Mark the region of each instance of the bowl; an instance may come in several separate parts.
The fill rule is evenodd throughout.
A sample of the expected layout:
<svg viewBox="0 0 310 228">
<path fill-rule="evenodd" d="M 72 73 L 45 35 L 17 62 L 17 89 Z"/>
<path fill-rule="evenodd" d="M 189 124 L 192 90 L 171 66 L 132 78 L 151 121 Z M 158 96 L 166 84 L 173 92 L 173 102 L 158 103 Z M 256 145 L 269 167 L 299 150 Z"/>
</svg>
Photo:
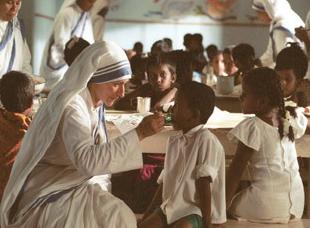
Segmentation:
<svg viewBox="0 0 310 228">
<path fill-rule="evenodd" d="M 218 93 L 221 94 L 225 95 L 230 94 L 233 92 L 234 86 L 234 77 L 232 76 L 217 76 L 217 81 L 216 88 Z"/>
</svg>

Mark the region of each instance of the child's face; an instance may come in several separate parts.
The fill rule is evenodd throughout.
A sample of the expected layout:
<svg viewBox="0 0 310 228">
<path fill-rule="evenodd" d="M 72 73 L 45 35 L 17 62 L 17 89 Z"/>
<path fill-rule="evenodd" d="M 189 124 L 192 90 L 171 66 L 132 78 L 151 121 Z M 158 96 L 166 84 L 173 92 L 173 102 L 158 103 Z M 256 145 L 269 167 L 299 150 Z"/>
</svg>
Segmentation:
<svg viewBox="0 0 310 228">
<path fill-rule="evenodd" d="M 150 83 L 155 90 L 159 92 L 162 92 L 170 88 L 172 88 L 171 87 L 175 81 L 175 75 L 171 74 L 171 73 L 167 65 L 168 64 L 164 64 L 157 66 L 153 66 L 149 68 L 148 77 Z"/>
<path fill-rule="evenodd" d="M 223 54 L 223 59 L 225 70 L 225 72 L 229 75 L 230 75 L 236 72 L 236 67 L 233 60 L 232 56 L 229 54 Z"/>
<path fill-rule="evenodd" d="M 173 106 L 172 119 L 173 126 L 175 130 L 182 130 L 184 134 L 185 133 L 191 129 L 199 124 L 199 119 L 196 114 L 196 116 L 195 116 L 188 103 L 183 94 L 179 93 L 177 93 L 174 108 Z"/>
<path fill-rule="evenodd" d="M 212 65 L 215 75 L 223 75 L 225 70 L 225 68 L 223 54 L 219 54 L 215 56 L 212 61 Z"/>
<path fill-rule="evenodd" d="M 287 69 L 289 70 L 283 70 L 277 71 L 278 75 L 280 76 L 281 84 L 282 89 L 284 94 L 284 97 L 288 97 L 292 95 L 295 91 L 298 85 L 298 81 L 294 72 L 292 69 Z"/>
</svg>

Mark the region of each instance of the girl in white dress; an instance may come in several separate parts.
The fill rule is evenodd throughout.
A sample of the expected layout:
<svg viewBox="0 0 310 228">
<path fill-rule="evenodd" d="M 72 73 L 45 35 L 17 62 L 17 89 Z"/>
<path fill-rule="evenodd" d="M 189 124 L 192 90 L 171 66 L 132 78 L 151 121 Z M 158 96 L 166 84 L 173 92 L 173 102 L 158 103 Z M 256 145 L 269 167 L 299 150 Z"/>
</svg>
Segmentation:
<svg viewBox="0 0 310 228">
<path fill-rule="evenodd" d="M 243 91 L 241 97 L 241 104 L 244 113 L 256 115 L 243 121 L 228 133 L 229 138 L 238 140 L 238 145 L 237 150 L 234 158 L 227 172 L 226 195 L 228 209 L 231 215 L 237 218 L 255 222 L 274 223 L 286 223 L 292 218 L 301 218 L 304 207 L 304 193 L 303 184 L 300 175 L 295 146 L 294 139 L 301 137 L 304 133 L 307 124 L 307 120 L 299 110 L 295 110 L 287 111 L 284 107 L 284 101 L 279 78 L 274 70 L 267 68 L 258 68 L 249 72 L 243 79 L 242 83 Z M 236 193 L 242 175 L 245 170 L 247 165 L 251 184 L 248 188 Z"/>
</svg>

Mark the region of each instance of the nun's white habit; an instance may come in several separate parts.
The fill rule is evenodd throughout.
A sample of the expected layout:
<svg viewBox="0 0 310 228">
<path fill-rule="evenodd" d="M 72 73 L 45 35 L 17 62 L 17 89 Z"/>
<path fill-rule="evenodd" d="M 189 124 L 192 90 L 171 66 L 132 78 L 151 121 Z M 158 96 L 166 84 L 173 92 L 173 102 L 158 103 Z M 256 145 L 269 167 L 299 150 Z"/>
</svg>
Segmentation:
<svg viewBox="0 0 310 228">
<path fill-rule="evenodd" d="M 88 12 L 82 11 L 80 7 L 76 4 L 76 0 L 65 0 L 59 12 L 56 16 L 52 32 L 49 39 L 46 44 L 41 64 L 40 71 L 40 75 L 46 79 L 46 89 L 50 90 L 61 80 L 68 67 L 64 59 L 64 54 L 65 44 L 74 36 L 80 37 L 87 41 L 91 44 L 94 42 L 94 38 L 91 19 Z"/>
<path fill-rule="evenodd" d="M 16 16 L 10 21 L 4 21 L 0 20 L 0 78 L 6 73 L 12 70 L 21 71 L 28 73 L 32 73 L 32 68 L 30 63 L 31 59 L 31 55 L 26 41 L 25 33 L 23 25 L 20 20 Z"/>
<path fill-rule="evenodd" d="M 252 8 L 258 11 L 265 11 L 272 20 L 270 24 L 269 33 L 269 40 L 267 48 L 263 55 L 260 58 L 263 66 L 274 67 L 276 57 L 281 50 L 286 47 L 287 42 L 300 42 L 298 38 L 295 35 L 295 28 L 297 27 L 304 26 L 304 22 L 292 9 L 288 1 L 286 0 L 253 0 Z"/>
<path fill-rule="evenodd" d="M 64 78 L 51 92 L 47 100 L 39 110 L 34 119 L 23 141 L 2 199 L 0 211 L 2 228 L 13 227 L 31 228 L 36 227 L 85 227 L 132 228 L 136 227 L 136 220 L 134 215 L 126 205 L 107 191 L 103 190 L 105 178 L 103 175 L 140 168 L 142 164 L 142 154 L 139 146 L 137 132 L 133 130 L 109 142 L 105 142 L 104 131 L 100 130 L 98 111 L 93 105 L 91 97 L 87 88 L 87 84 L 90 80 L 95 83 L 102 83 L 120 80 L 129 78 L 131 73 L 128 60 L 123 50 L 115 44 L 110 42 L 98 42 L 85 49 L 77 58 L 66 73 Z M 98 134 L 101 142 L 96 145 Z M 101 133 L 97 134 L 98 129 Z"/>
</svg>

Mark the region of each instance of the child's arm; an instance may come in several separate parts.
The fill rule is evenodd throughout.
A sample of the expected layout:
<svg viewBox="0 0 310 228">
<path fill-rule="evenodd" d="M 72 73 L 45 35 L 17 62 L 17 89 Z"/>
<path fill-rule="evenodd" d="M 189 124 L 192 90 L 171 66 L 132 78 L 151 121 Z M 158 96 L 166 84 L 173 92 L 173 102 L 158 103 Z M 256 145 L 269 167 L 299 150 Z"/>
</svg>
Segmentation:
<svg viewBox="0 0 310 228">
<path fill-rule="evenodd" d="M 151 202 L 147 208 L 143 216 L 142 221 L 146 219 L 152 212 L 153 211 L 151 211 L 155 204 L 156 200 L 157 199 L 159 199 L 157 198 L 162 196 L 162 194 L 163 184 L 161 183 L 158 187 L 156 192 Z"/>
<path fill-rule="evenodd" d="M 252 156 L 254 151 L 255 150 L 245 145 L 241 142 L 239 141 L 236 153 L 228 170 L 226 176 L 226 204 L 228 208 L 232 199 L 238 187 L 241 178 L 248 162 Z"/>
<path fill-rule="evenodd" d="M 205 177 L 202 177 L 198 179 L 198 191 L 200 199 L 200 208 L 202 212 L 203 228 L 206 228 L 211 227 L 211 193 L 210 184 L 212 181 L 211 177 L 209 176 Z"/>
</svg>

